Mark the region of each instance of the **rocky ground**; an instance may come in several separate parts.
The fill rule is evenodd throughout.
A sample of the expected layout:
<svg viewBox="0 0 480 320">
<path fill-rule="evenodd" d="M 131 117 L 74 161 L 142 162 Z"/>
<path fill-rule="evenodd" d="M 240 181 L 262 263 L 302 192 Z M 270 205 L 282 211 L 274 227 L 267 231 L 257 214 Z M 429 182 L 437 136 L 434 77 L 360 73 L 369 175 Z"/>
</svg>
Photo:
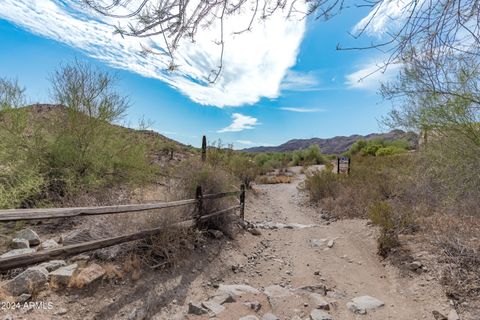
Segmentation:
<svg viewBox="0 0 480 320">
<path fill-rule="evenodd" d="M 23 296 L 28 305 L 31 301 L 51 303 L 51 308 L 38 308 L 0 309 L 6 319 L 233 319 L 251 320 L 256 319 L 343 319 L 409 319 L 458 319 L 455 311 L 443 293 L 435 275 L 420 255 L 408 265 L 410 273 L 400 273 L 399 269 L 380 259 L 376 254 L 375 229 L 364 220 L 348 220 L 336 221 L 317 208 L 309 206 L 298 187 L 304 177 L 297 168 L 295 178 L 290 184 L 259 185 L 247 195 L 246 218 L 251 224 L 249 230 L 239 232 L 233 240 L 217 234 L 195 245 L 189 257 L 175 268 L 165 271 L 143 270 L 139 278 L 127 276 L 107 280 L 105 266 L 90 255 L 84 256 L 81 264 L 77 261 L 57 262 L 58 266 L 41 266 L 31 271 L 37 273 L 40 284 L 54 279 L 61 284 L 69 267 L 84 273 L 80 280 L 86 282 L 81 288 L 51 289 L 40 292 L 33 297 Z"/>
</svg>

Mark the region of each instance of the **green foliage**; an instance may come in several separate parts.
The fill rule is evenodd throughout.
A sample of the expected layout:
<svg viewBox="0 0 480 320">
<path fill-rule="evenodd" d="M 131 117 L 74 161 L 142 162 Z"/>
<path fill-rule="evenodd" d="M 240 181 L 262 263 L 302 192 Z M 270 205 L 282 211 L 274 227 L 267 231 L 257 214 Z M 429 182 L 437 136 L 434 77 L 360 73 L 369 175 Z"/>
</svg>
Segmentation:
<svg viewBox="0 0 480 320">
<path fill-rule="evenodd" d="M 61 68 L 52 77 L 53 94 L 59 104 L 64 104 L 49 111 L 46 116 L 41 113 L 45 110 L 26 108 L 21 104 L 23 91 L 16 82 L 0 79 L 0 181 L 0 207 L 5 208 L 36 206 L 74 196 L 79 192 L 119 184 L 140 184 L 151 179 L 155 173 L 148 158 L 148 148 L 141 137 L 126 129 L 114 125 L 125 113 L 127 100 L 113 91 L 113 79 L 109 75 L 77 62 L 75 64 Z"/>
<path fill-rule="evenodd" d="M 389 141 L 378 139 L 374 139 L 372 140 L 359 140 L 354 143 L 346 153 L 347 156 L 359 155 L 368 156 L 385 156 L 397 154 L 402 153 L 407 151 L 410 147 L 408 142 L 404 140 L 399 140 Z"/>
<path fill-rule="evenodd" d="M 308 148 L 303 150 L 298 150 L 293 152 L 292 157 L 292 161 L 291 159 L 290 165 L 294 166 L 303 165 L 311 165 L 324 164 L 326 161 L 324 157 L 321 153 L 320 149 L 318 145 L 312 145 Z"/>
<path fill-rule="evenodd" d="M 308 175 L 304 183 L 304 188 L 309 194 L 310 198 L 314 201 L 318 201 L 329 197 L 334 198 L 338 195 L 340 180 L 343 177 L 334 173 L 330 170 L 321 170 L 323 171 L 318 171 L 312 174 Z"/>
</svg>

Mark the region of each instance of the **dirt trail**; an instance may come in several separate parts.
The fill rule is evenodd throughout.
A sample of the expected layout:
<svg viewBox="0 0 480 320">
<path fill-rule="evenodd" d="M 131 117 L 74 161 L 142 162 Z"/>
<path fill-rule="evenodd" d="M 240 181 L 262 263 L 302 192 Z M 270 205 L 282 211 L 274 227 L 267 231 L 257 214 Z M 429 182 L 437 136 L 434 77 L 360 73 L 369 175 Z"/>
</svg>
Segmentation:
<svg viewBox="0 0 480 320">
<path fill-rule="evenodd" d="M 305 176 L 299 173 L 291 184 L 261 185 L 256 187 L 258 194 L 249 196 L 246 219 L 265 228 L 275 225 L 280 228 L 268 229 L 261 229 L 261 235 L 255 236 L 245 234 L 237 238 L 238 247 L 223 253 L 223 261 L 229 261 L 234 271 L 221 279 L 221 283 L 226 284 L 236 283 L 247 284 L 262 291 L 272 285 L 279 285 L 289 290 L 274 293 L 269 302 L 263 294 L 246 294 L 235 303 L 223 304 L 227 308 L 217 315 L 217 319 L 238 319 L 243 316 L 252 314 L 261 319 L 265 313 L 271 312 L 281 319 L 307 319 L 311 311 L 315 306 L 308 294 L 297 293 L 294 289 L 305 286 L 325 285 L 329 290 L 325 298 L 330 304 L 328 312 L 334 319 L 434 319 L 431 311 L 436 310 L 448 315 L 448 302 L 444 297 L 437 282 L 427 274 L 400 277 L 398 270 L 387 263 L 382 262 L 376 254 L 375 228 L 367 225 L 366 220 L 343 220 L 330 223 L 320 217 L 318 210 L 308 206 L 298 187 Z M 384 302 L 384 306 L 374 310 L 368 310 L 366 315 L 355 314 L 346 308 L 346 304 L 352 298 L 365 295 L 372 296 Z M 263 307 L 256 313 L 243 304 L 251 300 L 258 300 Z M 328 248 L 328 240 L 334 240 L 333 246 Z M 202 298 L 214 289 L 204 291 Z M 196 315 L 190 319 L 199 319 Z"/>
</svg>

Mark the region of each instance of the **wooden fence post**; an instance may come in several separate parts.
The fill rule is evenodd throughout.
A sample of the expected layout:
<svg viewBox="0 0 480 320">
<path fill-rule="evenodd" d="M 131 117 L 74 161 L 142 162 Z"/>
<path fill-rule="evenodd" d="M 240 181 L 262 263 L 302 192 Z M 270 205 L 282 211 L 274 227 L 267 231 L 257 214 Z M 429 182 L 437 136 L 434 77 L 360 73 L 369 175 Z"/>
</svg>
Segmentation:
<svg viewBox="0 0 480 320">
<path fill-rule="evenodd" d="M 206 160 L 207 142 L 206 137 L 207 136 L 203 135 L 202 140 L 202 145 L 201 158 L 202 162 L 205 162 Z"/>
<path fill-rule="evenodd" d="M 341 173 L 340 172 L 340 159 L 341 158 L 337 157 L 337 174 Z"/>
<path fill-rule="evenodd" d="M 348 169 L 347 174 L 350 174 L 351 166 L 351 159 L 349 156 L 348 161 Z"/>
<path fill-rule="evenodd" d="M 245 184 L 243 184 L 241 185 L 240 202 L 240 216 L 242 220 L 243 221 L 244 221 L 245 205 Z"/>
<path fill-rule="evenodd" d="M 203 214 L 203 199 L 202 188 L 201 186 L 197 186 L 196 191 L 197 206 L 196 211 L 197 211 L 196 214 L 197 224 L 198 224 Z"/>
</svg>

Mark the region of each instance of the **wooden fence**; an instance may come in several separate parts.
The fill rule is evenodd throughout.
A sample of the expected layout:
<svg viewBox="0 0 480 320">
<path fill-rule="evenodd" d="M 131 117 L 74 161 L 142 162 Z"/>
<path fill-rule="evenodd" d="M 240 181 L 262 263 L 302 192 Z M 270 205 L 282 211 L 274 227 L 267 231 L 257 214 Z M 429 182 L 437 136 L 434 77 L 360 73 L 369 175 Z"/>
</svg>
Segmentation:
<svg viewBox="0 0 480 320">
<path fill-rule="evenodd" d="M 245 198 L 245 186 L 242 185 L 240 191 L 234 191 L 203 195 L 201 186 L 197 187 L 195 199 L 191 199 L 160 203 L 119 205 L 115 206 L 88 207 L 66 208 L 36 209 L 22 209 L 0 210 L 0 222 L 27 220 L 52 219 L 112 214 L 127 213 L 169 208 L 191 205 L 196 205 L 195 215 L 191 219 L 178 222 L 170 225 L 152 229 L 145 230 L 125 235 L 95 240 L 27 254 L 18 255 L 0 259 L 0 271 L 4 271 L 50 260 L 61 257 L 66 257 L 98 249 L 141 239 L 160 233 L 168 227 L 177 226 L 194 226 L 213 217 L 225 214 L 236 210 L 240 211 L 240 218 L 244 220 Z M 205 212 L 204 205 L 204 200 L 224 198 L 230 196 L 239 196 L 239 202 L 237 205 L 218 211 L 210 213 Z"/>
</svg>

